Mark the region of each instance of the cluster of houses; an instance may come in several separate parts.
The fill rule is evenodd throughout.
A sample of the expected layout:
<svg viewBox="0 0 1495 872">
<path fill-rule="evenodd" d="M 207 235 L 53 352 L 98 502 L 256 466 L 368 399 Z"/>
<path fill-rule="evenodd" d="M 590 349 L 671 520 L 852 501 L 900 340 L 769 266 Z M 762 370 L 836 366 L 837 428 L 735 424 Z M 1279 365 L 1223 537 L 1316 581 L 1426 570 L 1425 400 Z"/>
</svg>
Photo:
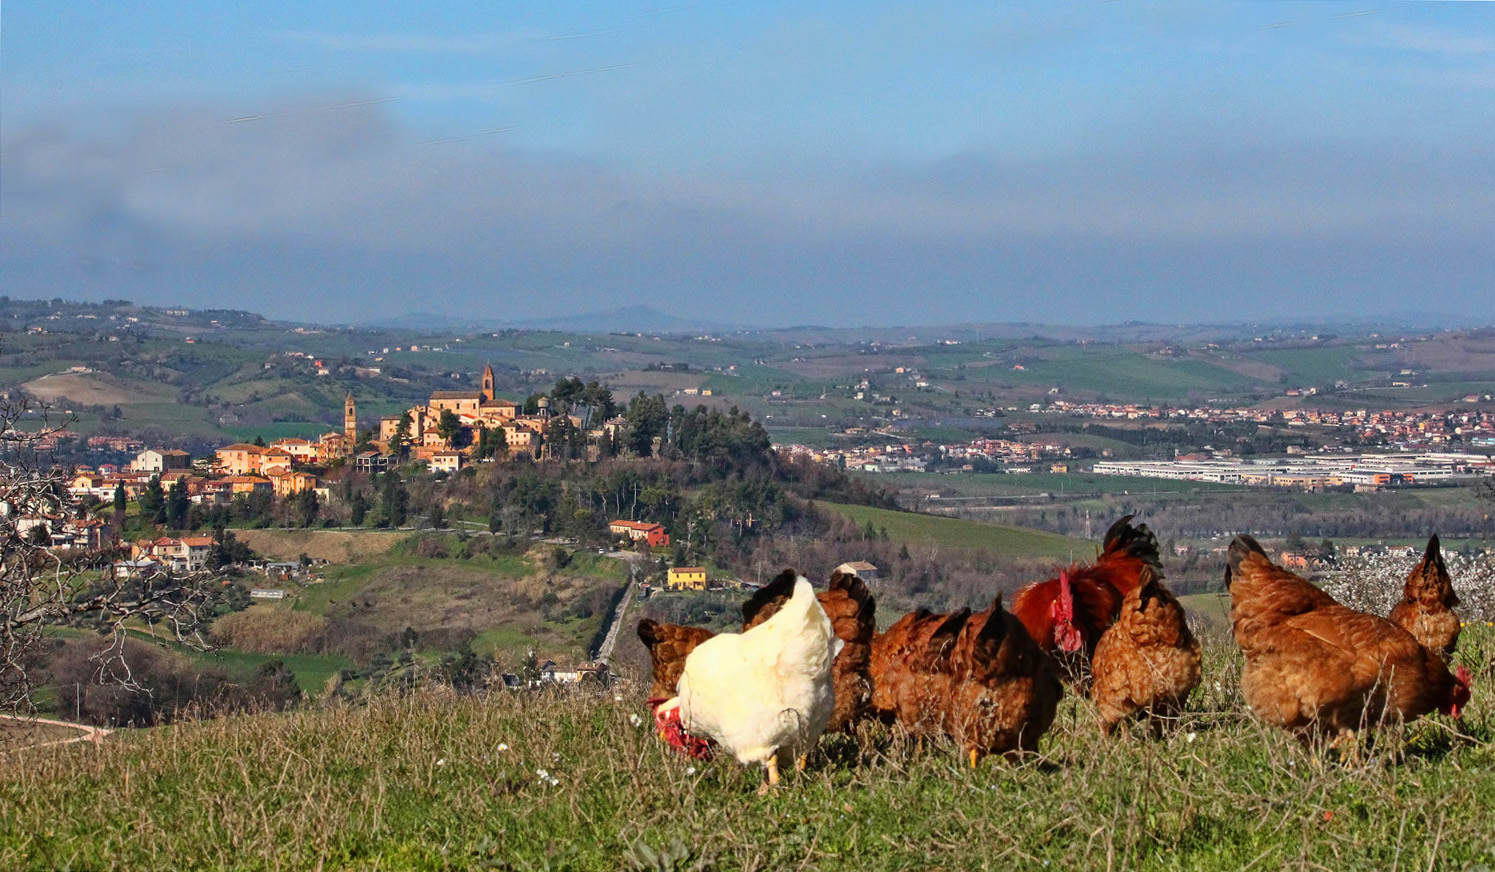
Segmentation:
<svg viewBox="0 0 1495 872">
<path fill-rule="evenodd" d="M 227 505 L 234 495 L 262 492 L 284 495 L 316 487 L 318 483 L 315 475 L 295 470 L 272 468 L 266 473 L 232 474 L 225 475 L 191 469 L 169 469 L 162 471 L 121 470 L 110 464 L 102 464 L 97 468 L 77 466 L 67 480 L 67 491 L 75 498 L 91 497 L 108 503 L 121 488 L 128 500 L 137 500 L 155 478 L 165 490 L 180 484 L 184 489 L 193 504 Z"/>
<path fill-rule="evenodd" d="M 756 590 L 761 586 L 755 583 L 734 578 L 722 579 L 710 579 L 707 568 L 696 566 L 669 567 L 666 574 L 665 591 L 705 591 L 712 588 L 743 590 Z M 833 571 L 851 575 L 855 575 L 869 585 L 877 583 L 880 576 L 878 567 L 866 561 L 851 561 L 840 565 Z"/>
<path fill-rule="evenodd" d="M 51 550 L 101 551 L 112 549 L 119 544 L 118 530 L 112 525 L 98 519 L 81 519 L 67 516 L 61 513 L 45 513 L 15 518 L 15 532 L 23 538 L 30 540 L 42 535 L 46 537 L 45 547 Z"/>
<path fill-rule="evenodd" d="M 606 685 L 612 676 L 607 663 L 603 661 L 587 662 L 577 666 L 561 666 L 548 658 L 537 663 L 538 678 L 527 681 L 516 673 L 503 673 L 502 678 L 504 686 L 510 690 L 520 690 L 531 689 L 548 685 L 577 685 L 589 679 Z"/>
<path fill-rule="evenodd" d="M 1175 407 L 1125 403 L 1083 403 L 1057 399 L 1045 404 L 1033 404 L 1028 411 L 1081 417 L 1120 420 L 1161 420 L 1220 424 L 1232 422 L 1279 423 L 1291 427 L 1318 427 L 1344 429 L 1364 443 L 1398 446 L 1447 445 L 1462 442 L 1477 446 L 1495 444 L 1495 410 L 1481 408 L 1459 409 L 1437 412 L 1417 410 L 1369 409 L 1338 410 L 1313 408 L 1277 409 L 1262 407 Z M 1487 403 L 1490 395 L 1470 394 L 1459 401 L 1464 404 Z M 1312 389 L 1287 391 L 1288 396 L 1308 396 L 1314 393 Z"/>
<path fill-rule="evenodd" d="M 361 452 L 359 448 L 356 402 L 350 393 L 345 399 L 343 430 L 312 439 L 293 437 L 279 438 L 266 445 L 235 443 L 215 450 L 214 455 L 195 464 L 185 451 L 148 448 L 124 469 L 111 464 L 77 467 L 68 484 L 73 497 L 89 496 L 107 501 L 122 487 L 128 499 L 137 499 L 155 477 L 167 488 L 181 482 L 193 503 L 227 504 L 234 495 L 264 491 L 280 497 L 323 488 L 316 470 L 341 459 L 357 468 L 376 473 L 393 466 L 395 442 L 403 438 L 413 459 L 426 462 L 431 470 L 454 472 L 466 464 L 476 446 L 478 430 L 501 433 L 510 455 L 541 456 L 546 435 L 557 419 L 542 398 L 535 414 L 523 415 L 521 404 L 495 396 L 493 368 L 485 366 L 480 389 L 469 391 L 435 391 L 427 404 L 412 407 L 405 414 L 381 417 L 377 437 Z M 440 426 L 445 411 L 456 417 L 455 430 Z M 579 427 L 582 421 L 573 417 L 570 422 Z"/>
<path fill-rule="evenodd" d="M 1217 458 L 1204 455 L 1183 455 L 1171 461 L 1114 461 L 1096 462 L 1091 469 L 1095 474 L 1171 479 L 1317 491 L 1333 487 L 1351 486 L 1358 490 L 1376 490 L 1387 487 L 1456 483 L 1495 474 L 1495 462 L 1482 454 L 1444 453 L 1379 454 L 1242 460 Z"/>
<path fill-rule="evenodd" d="M 848 447 L 818 448 L 796 444 L 774 446 L 777 452 L 794 457 L 804 457 L 817 462 L 833 464 L 849 470 L 872 473 L 921 472 L 929 468 L 929 456 L 942 454 L 946 459 L 963 462 L 968 470 L 977 459 L 1014 465 L 1070 456 L 1070 448 L 1056 442 L 1034 441 L 1029 442 L 983 438 L 960 444 L 943 445 L 932 442 L 917 444 L 902 443 Z M 865 435 L 868 431 L 862 428 L 852 428 L 846 435 Z M 891 428 L 884 428 L 881 432 L 892 433 Z"/>
<path fill-rule="evenodd" d="M 615 520 L 609 523 L 609 532 L 621 540 L 625 539 L 632 543 L 642 543 L 649 547 L 667 547 L 670 543 L 670 536 L 663 526 L 657 523 L 632 521 L 628 520 Z"/>
<path fill-rule="evenodd" d="M 538 459 L 543 456 L 546 437 L 559 418 L 551 409 L 548 399 L 541 398 L 534 414 L 525 414 L 522 404 L 496 396 L 494 374 L 491 366 L 485 366 L 478 390 L 434 391 L 426 404 L 412 407 L 402 414 L 381 417 L 376 441 L 377 456 L 387 456 L 396 440 L 403 438 L 413 459 L 426 462 L 432 471 L 456 471 L 468 462 L 479 443 L 480 430 L 501 437 L 509 457 L 525 454 Z M 442 426 L 443 413 L 451 413 L 456 427 L 449 429 Z M 567 416 L 572 427 L 581 428 L 585 423 L 577 416 Z M 607 427 L 615 427 L 617 422 L 609 422 Z M 375 455 L 368 462 L 378 463 Z"/>
</svg>

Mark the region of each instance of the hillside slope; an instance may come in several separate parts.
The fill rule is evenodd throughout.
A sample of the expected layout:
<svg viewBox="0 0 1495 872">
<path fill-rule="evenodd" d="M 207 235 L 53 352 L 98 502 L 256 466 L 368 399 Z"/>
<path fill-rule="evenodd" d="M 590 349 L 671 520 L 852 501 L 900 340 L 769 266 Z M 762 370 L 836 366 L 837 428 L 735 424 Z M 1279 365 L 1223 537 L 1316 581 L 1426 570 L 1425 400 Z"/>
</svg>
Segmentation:
<svg viewBox="0 0 1495 872">
<path fill-rule="evenodd" d="M 1134 869 L 1347 868 L 1470 868 L 1495 861 L 1495 837 L 1483 824 L 1495 802 L 1490 695 L 1479 696 L 1460 726 L 1474 740 L 1451 742 L 1443 720 L 1420 722 L 1405 735 L 1412 753 L 1400 764 L 1329 765 L 1280 731 L 1262 729 L 1242 713 L 1238 659 L 1223 635 L 1206 638 L 1206 677 L 1179 729 L 1160 740 L 1100 738 L 1090 704 L 1067 699 L 1037 761 L 1014 765 L 991 759 L 972 771 L 942 742 L 924 750 L 879 730 L 827 740 L 806 771 L 766 798 L 754 793 L 763 775 L 720 759 L 707 763 L 674 757 L 653 735 L 639 690 L 457 698 L 440 691 L 377 699 L 368 706 L 241 717 L 110 736 L 101 747 L 59 746 L 6 756 L 25 764 L 0 767 L 0 868 L 173 869 L 763 869 L 872 870 L 913 868 Z M 1403 737 L 1390 732 L 1379 747 L 1401 748 Z"/>
</svg>

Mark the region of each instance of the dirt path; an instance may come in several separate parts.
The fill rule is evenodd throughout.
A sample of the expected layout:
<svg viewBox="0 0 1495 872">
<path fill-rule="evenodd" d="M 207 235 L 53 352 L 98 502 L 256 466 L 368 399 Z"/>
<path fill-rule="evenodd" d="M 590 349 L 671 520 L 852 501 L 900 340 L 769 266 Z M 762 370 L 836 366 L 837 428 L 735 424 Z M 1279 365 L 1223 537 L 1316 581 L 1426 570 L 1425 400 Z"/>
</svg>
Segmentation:
<svg viewBox="0 0 1495 872">
<path fill-rule="evenodd" d="M 0 754 L 5 751 L 29 749 L 87 741 L 100 742 L 112 731 L 108 729 L 42 718 L 20 718 L 0 714 L 0 729 L 14 733 L 34 725 L 39 726 L 66 729 L 78 731 L 78 735 L 63 739 L 6 747 L 4 743 L 0 743 Z"/>
</svg>

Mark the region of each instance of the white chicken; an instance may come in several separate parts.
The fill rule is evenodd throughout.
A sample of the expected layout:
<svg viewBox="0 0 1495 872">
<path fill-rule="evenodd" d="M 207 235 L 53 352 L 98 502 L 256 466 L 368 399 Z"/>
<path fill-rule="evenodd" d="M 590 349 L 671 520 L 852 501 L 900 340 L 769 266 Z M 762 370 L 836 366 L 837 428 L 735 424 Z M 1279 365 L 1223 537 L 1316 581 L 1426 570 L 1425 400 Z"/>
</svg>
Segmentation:
<svg viewBox="0 0 1495 872">
<path fill-rule="evenodd" d="M 677 698 L 662 705 L 661 710 L 678 705 L 679 717 L 689 735 L 712 738 L 744 764 L 761 763 L 767 768 L 768 785 L 778 785 L 780 760 L 796 759 L 800 766 L 830 720 L 834 705 L 832 663 L 843 642 L 836 638 L 831 623 L 809 582 L 799 575 L 791 597 L 773 617 L 743 633 L 723 633 L 701 643 L 689 654 L 677 686 Z"/>
</svg>

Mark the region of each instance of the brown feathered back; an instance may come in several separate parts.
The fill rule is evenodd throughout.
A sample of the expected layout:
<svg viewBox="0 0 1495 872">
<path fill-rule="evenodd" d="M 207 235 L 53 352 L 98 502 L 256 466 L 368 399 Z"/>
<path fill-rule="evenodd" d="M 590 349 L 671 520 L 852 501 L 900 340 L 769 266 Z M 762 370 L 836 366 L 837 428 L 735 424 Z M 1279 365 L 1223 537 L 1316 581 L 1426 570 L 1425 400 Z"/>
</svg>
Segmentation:
<svg viewBox="0 0 1495 872">
<path fill-rule="evenodd" d="M 1228 576 L 1235 636 L 1245 658 L 1241 689 L 1254 713 L 1264 721 L 1298 731 L 1347 732 L 1379 723 L 1385 718 L 1410 720 L 1439 708 L 1454 713 L 1469 697 L 1468 677 L 1451 675 L 1440 657 L 1417 642 L 1409 632 L 1384 618 L 1347 608 L 1305 580 L 1273 564 L 1253 538 L 1239 535 L 1230 547 Z"/>
<path fill-rule="evenodd" d="M 870 701 L 872 686 L 870 674 L 871 643 L 875 632 L 875 600 L 863 581 L 854 574 L 834 572 L 828 590 L 818 594 L 819 601 L 831 620 L 836 637 L 845 643 L 833 662 L 833 677 L 835 705 L 827 731 L 849 730 L 863 715 Z"/>
<path fill-rule="evenodd" d="M 645 617 L 638 624 L 637 631 L 651 658 L 652 672 L 651 698 L 666 698 L 673 697 L 687 657 L 700 643 L 714 636 L 711 631 L 701 628 L 661 623 Z"/>
<path fill-rule="evenodd" d="M 1053 659 L 1039 648 L 1020 621 L 1004 609 L 999 595 L 987 609 L 973 615 L 964 623 L 949 660 L 955 683 L 950 713 L 951 733 L 973 764 L 981 755 L 1036 751 L 1039 739 L 1052 725 L 1063 690 Z"/>
<path fill-rule="evenodd" d="M 1452 607 L 1460 603 L 1452 587 L 1451 578 L 1442 557 L 1439 539 L 1436 534 L 1430 538 L 1423 557 L 1406 579 L 1403 599 L 1392 608 L 1391 620 L 1408 631 L 1423 645 L 1448 660 L 1454 652 L 1461 628 L 1459 617 Z"/>
<path fill-rule="evenodd" d="M 1140 712 L 1146 714 L 1155 733 L 1161 729 L 1160 718 L 1174 715 L 1201 680 L 1201 648 L 1188 626 L 1182 605 L 1157 577 L 1150 577 L 1125 597 L 1117 622 L 1104 634 L 1096 648 L 1092 664 L 1092 697 L 1101 712 L 1103 730 L 1110 733 L 1120 721 Z"/>
<path fill-rule="evenodd" d="M 798 573 L 792 569 L 785 569 L 772 581 L 758 590 L 741 606 L 744 632 L 772 617 L 793 595 Z"/>
<path fill-rule="evenodd" d="M 947 731 L 952 698 L 951 655 L 962 628 L 971 615 L 968 608 L 948 615 L 932 614 L 923 608 L 907 615 L 873 639 L 869 667 L 872 683 L 872 709 L 884 720 L 898 722 L 911 732 L 919 734 Z"/>
</svg>

